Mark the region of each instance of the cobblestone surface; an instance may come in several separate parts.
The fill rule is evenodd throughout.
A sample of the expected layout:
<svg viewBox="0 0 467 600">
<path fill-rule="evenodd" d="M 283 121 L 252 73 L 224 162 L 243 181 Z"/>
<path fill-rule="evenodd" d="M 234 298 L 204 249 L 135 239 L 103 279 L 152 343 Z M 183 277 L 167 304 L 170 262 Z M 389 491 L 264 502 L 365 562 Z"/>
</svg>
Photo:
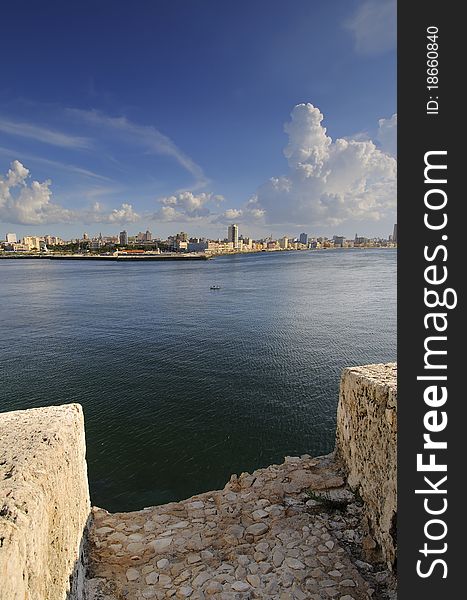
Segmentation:
<svg viewBox="0 0 467 600">
<path fill-rule="evenodd" d="M 231 600 L 264 599 L 295 600 L 360 600 L 388 596 L 375 594 L 371 573 L 373 566 L 356 559 L 348 550 L 350 545 L 361 543 L 362 535 L 358 529 L 359 506 L 352 494 L 345 486 L 338 467 L 331 457 L 311 458 L 306 455 L 301 457 L 287 457 L 283 464 L 232 477 L 223 490 L 202 494 L 181 502 L 168 504 L 133 512 L 111 514 L 99 508 L 93 508 L 93 523 L 90 533 L 90 551 L 86 598 L 90 600 L 137 600 L 150 599 Z"/>
</svg>

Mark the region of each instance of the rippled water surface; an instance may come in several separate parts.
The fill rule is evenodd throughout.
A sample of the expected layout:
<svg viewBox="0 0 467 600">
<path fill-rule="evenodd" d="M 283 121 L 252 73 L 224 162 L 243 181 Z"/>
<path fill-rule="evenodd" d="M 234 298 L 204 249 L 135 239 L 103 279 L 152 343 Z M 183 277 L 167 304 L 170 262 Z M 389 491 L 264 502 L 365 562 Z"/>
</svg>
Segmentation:
<svg viewBox="0 0 467 600">
<path fill-rule="evenodd" d="M 204 262 L 128 264 L 39 261 L 0 261 L 1 322 L 0 411 L 79 401 L 85 410 L 90 485 L 93 503 L 111 510 L 128 510 L 188 497 L 194 493 L 222 487 L 231 475 L 283 460 L 284 455 L 327 453 L 333 446 L 339 375 L 343 366 L 396 360 L 396 251 L 373 249 L 272 253 L 244 256 L 221 257 Z M 221 290 L 210 291 L 211 284 L 220 284 Z"/>
</svg>

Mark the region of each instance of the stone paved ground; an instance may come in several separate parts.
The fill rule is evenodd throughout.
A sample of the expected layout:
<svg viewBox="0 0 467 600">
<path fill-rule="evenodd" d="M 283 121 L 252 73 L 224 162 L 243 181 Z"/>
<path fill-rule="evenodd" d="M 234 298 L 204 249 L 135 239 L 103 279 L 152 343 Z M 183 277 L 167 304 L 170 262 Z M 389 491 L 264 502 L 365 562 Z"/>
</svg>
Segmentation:
<svg viewBox="0 0 467 600">
<path fill-rule="evenodd" d="M 99 508 L 93 509 L 93 523 L 90 533 L 89 571 L 87 585 L 87 599 L 92 600 L 135 600 L 150 599 L 231 600 L 264 599 L 295 600 L 357 600 L 396 597 L 376 590 L 379 581 L 388 580 L 388 572 L 380 571 L 374 577 L 372 565 L 358 560 L 347 549 L 361 541 L 358 525 L 359 505 L 347 488 L 332 457 L 311 458 L 306 455 L 302 457 L 287 457 L 284 463 L 233 477 L 223 490 L 202 494 L 184 501 L 150 508 L 135 512 L 111 514 Z"/>
</svg>

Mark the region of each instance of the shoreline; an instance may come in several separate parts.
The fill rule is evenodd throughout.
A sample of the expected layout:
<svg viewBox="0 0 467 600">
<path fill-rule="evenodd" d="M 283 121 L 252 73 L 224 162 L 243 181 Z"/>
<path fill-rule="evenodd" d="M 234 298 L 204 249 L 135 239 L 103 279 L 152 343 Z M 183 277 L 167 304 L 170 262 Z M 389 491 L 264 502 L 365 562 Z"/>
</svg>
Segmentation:
<svg viewBox="0 0 467 600">
<path fill-rule="evenodd" d="M 101 255 L 97 254 L 85 255 L 80 254 L 24 253 L 0 253 L 0 260 L 24 260 L 31 259 L 36 260 L 95 261 L 118 262 L 127 261 L 131 262 L 158 261 L 170 260 L 177 261 L 204 261 L 213 259 L 217 257 L 236 256 L 247 256 L 261 254 L 270 254 L 296 252 L 313 252 L 334 251 L 343 250 L 347 251 L 354 250 L 397 250 L 397 247 L 357 247 L 335 248 L 316 248 L 310 249 L 260 250 L 216 253 L 168 253 L 141 255 Z"/>
<path fill-rule="evenodd" d="M 11 254 L 0 254 L 0 259 L 13 259 L 24 260 L 28 259 L 41 260 L 66 260 L 70 261 L 75 260 L 93 261 L 91 260 L 120 262 L 125 261 L 158 261 L 165 260 L 209 260 L 211 257 L 199 254 L 170 254 L 148 255 L 144 256 L 140 255 L 121 255 L 117 256 L 113 255 L 76 255 L 54 254 L 19 254 L 13 253 Z"/>
</svg>

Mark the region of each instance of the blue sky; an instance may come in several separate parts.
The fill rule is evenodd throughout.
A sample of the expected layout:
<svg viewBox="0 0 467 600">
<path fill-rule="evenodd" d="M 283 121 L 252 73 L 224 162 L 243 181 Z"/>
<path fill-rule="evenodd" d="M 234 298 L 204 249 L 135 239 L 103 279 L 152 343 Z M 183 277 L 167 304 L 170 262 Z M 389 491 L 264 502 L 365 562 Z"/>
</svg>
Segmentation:
<svg viewBox="0 0 467 600">
<path fill-rule="evenodd" d="M 34 1 L 4 5 L 0 51 L 3 58 L 0 103 L 0 221 L 2 229 L 23 234 L 56 233 L 68 238 L 83 233 L 150 230 L 160 237 L 182 229 L 193 235 L 224 236 L 227 223 L 237 220 L 243 233 L 258 236 L 268 233 L 296 235 L 303 229 L 311 234 L 389 235 L 395 218 L 395 167 L 396 97 L 395 2 L 391 0 L 247 0 L 134 0 L 130 2 L 102 0 Z"/>
</svg>

